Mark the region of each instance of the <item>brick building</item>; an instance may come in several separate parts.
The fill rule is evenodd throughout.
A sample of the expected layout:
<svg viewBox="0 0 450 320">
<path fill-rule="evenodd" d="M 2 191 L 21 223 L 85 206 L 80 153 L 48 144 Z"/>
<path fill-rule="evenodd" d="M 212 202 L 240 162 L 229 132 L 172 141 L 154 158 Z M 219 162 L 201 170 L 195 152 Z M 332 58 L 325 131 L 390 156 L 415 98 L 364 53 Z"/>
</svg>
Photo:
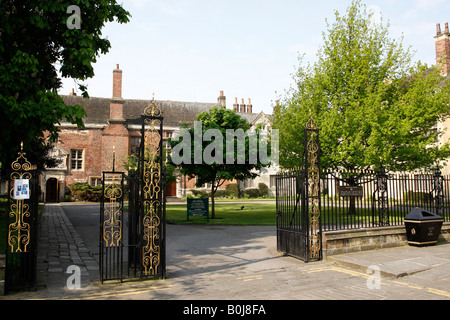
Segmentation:
<svg viewBox="0 0 450 320">
<path fill-rule="evenodd" d="M 441 25 L 438 23 L 436 26 L 435 47 L 436 51 L 436 65 L 441 68 L 441 73 L 443 77 L 448 77 L 450 70 L 450 32 L 448 23 L 445 23 L 445 28 L 443 32 L 441 30 Z M 450 119 L 447 119 L 446 121 L 438 123 L 437 126 L 440 129 L 446 130 L 441 139 L 442 142 L 447 142 L 450 138 L 450 134 L 449 130 L 450 126 Z M 450 175 L 450 159 L 447 159 L 447 162 L 442 171 L 442 173 L 446 175 Z"/>
<path fill-rule="evenodd" d="M 113 90 L 111 98 L 98 98 L 94 97 L 87 99 L 77 95 L 72 91 L 70 95 L 62 96 L 66 105 L 83 105 L 87 115 L 84 121 L 85 127 L 81 129 L 69 123 L 61 122 L 58 142 L 54 146 L 51 152 L 51 156 L 61 160 L 59 166 L 55 168 L 48 168 L 42 174 L 40 180 L 44 201 L 53 202 L 63 200 L 65 189 L 73 183 L 80 182 L 86 182 L 94 186 L 101 182 L 102 171 L 112 170 L 113 151 L 115 155 L 115 168 L 119 171 L 124 171 L 123 164 L 127 156 L 136 153 L 140 142 L 141 115 L 146 107 L 150 104 L 151 100 L 123 99 L 122 94 L 122 72 L 118 65 L 113 71 Z M 226 106 L 226 98 L 221 90 L 217 102 L 209 103 L 166 101 L 156 101 L 164 116 L 163 139 L 163 144 L 171 137 L 175 136 L 183 123 L 193 123 L 197 114 L 219 105 Z M 260 123 L 267 126 L 270 118 L 262 112 L 254 114 L 250 99 L 248 105 L 237 103 L 237 97 L 233 108 L 252 125 Z M 190 189 L 195 187 L 195 181 L 180 176 L 176 183 L 170 184 L 167 189 L 167 196 L 184 196 Z M 243 187 L 257 187 L 257 182 L 243 182 Z M 265 182 L 270 183 L 270 178 L 262 178 Z"/>
</svg>

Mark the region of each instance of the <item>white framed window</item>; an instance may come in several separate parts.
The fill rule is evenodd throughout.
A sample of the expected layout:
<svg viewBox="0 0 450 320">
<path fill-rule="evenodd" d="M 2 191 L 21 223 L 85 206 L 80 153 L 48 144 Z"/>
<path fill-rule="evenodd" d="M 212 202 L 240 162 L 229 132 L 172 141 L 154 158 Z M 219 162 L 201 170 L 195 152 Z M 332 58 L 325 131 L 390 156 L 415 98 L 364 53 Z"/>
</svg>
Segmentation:
<svg viewBox="0 0 450 320">
<path fill-rule="evenodd" d="M 94 186 L 98 186 L 102 184 L 102 177 L 90 177 L 89 184 L 94 187 Z"/>
<path fill-rule="evenodd" d="M 75 149 L 72 149 L 70 154 L 71 170 L 83 170 L 83 150 L 81 149 L 73 150 Z"/>
</svg>

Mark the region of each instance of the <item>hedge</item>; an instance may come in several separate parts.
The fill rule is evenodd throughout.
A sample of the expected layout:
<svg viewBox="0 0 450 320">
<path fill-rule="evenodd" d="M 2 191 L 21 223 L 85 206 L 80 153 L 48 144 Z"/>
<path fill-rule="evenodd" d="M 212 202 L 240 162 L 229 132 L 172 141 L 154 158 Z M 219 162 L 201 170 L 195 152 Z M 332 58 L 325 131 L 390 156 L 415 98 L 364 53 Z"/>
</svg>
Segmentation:
<svg viewBox="0 0 450 320">
<path fill-rule="evenodd" d="M 93 187 L 91 186 L 87 183 L 75 183 L 68 186 L 70 187 L 70 191 L 75 200 L 79 201 L 100 202 L 102 194 L 102 185 Z"/>
</svg>

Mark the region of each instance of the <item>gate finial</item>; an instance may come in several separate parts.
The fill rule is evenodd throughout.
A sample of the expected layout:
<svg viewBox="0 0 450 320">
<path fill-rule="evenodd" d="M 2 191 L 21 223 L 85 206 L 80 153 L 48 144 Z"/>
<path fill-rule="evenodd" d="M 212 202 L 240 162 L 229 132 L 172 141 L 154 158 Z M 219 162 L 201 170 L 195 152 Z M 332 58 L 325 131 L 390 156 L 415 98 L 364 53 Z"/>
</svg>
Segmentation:
<svg viewBox="0 0 450 320">
<path fill-rule="evenodd" d="M 153 99 L 151 102 L 144 110 L 143 115 L 146 116 L 152 116 L 157 117 L 161 116 L 161 111 L 160 109 L 155 102 L 154 97 L 153 95 Z"/>
<path fill-rule="evenodd" d="M 310 108 L 309 111 L 309 118 L 305 126 L 306 129 L 311 129 L 315 130 L 319 128 L 318 127 L 316 123 L 314 121 L 312 116 L 312 112 Z"/>
</svg>

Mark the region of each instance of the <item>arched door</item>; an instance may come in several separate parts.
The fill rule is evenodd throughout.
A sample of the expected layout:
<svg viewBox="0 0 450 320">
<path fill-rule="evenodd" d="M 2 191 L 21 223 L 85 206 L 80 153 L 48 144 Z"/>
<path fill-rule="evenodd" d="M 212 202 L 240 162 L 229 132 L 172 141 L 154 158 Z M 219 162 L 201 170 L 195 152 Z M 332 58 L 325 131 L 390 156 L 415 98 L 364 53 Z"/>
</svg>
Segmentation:
<svg viewBox="0 0 450 320">
<path fill-rule="evenodd" d="M 58 179 L 54 178 L 51 178 L 47 180 L 46 185 L 46 202 L 59 202 L 59 187 Z"/>
</svg>

